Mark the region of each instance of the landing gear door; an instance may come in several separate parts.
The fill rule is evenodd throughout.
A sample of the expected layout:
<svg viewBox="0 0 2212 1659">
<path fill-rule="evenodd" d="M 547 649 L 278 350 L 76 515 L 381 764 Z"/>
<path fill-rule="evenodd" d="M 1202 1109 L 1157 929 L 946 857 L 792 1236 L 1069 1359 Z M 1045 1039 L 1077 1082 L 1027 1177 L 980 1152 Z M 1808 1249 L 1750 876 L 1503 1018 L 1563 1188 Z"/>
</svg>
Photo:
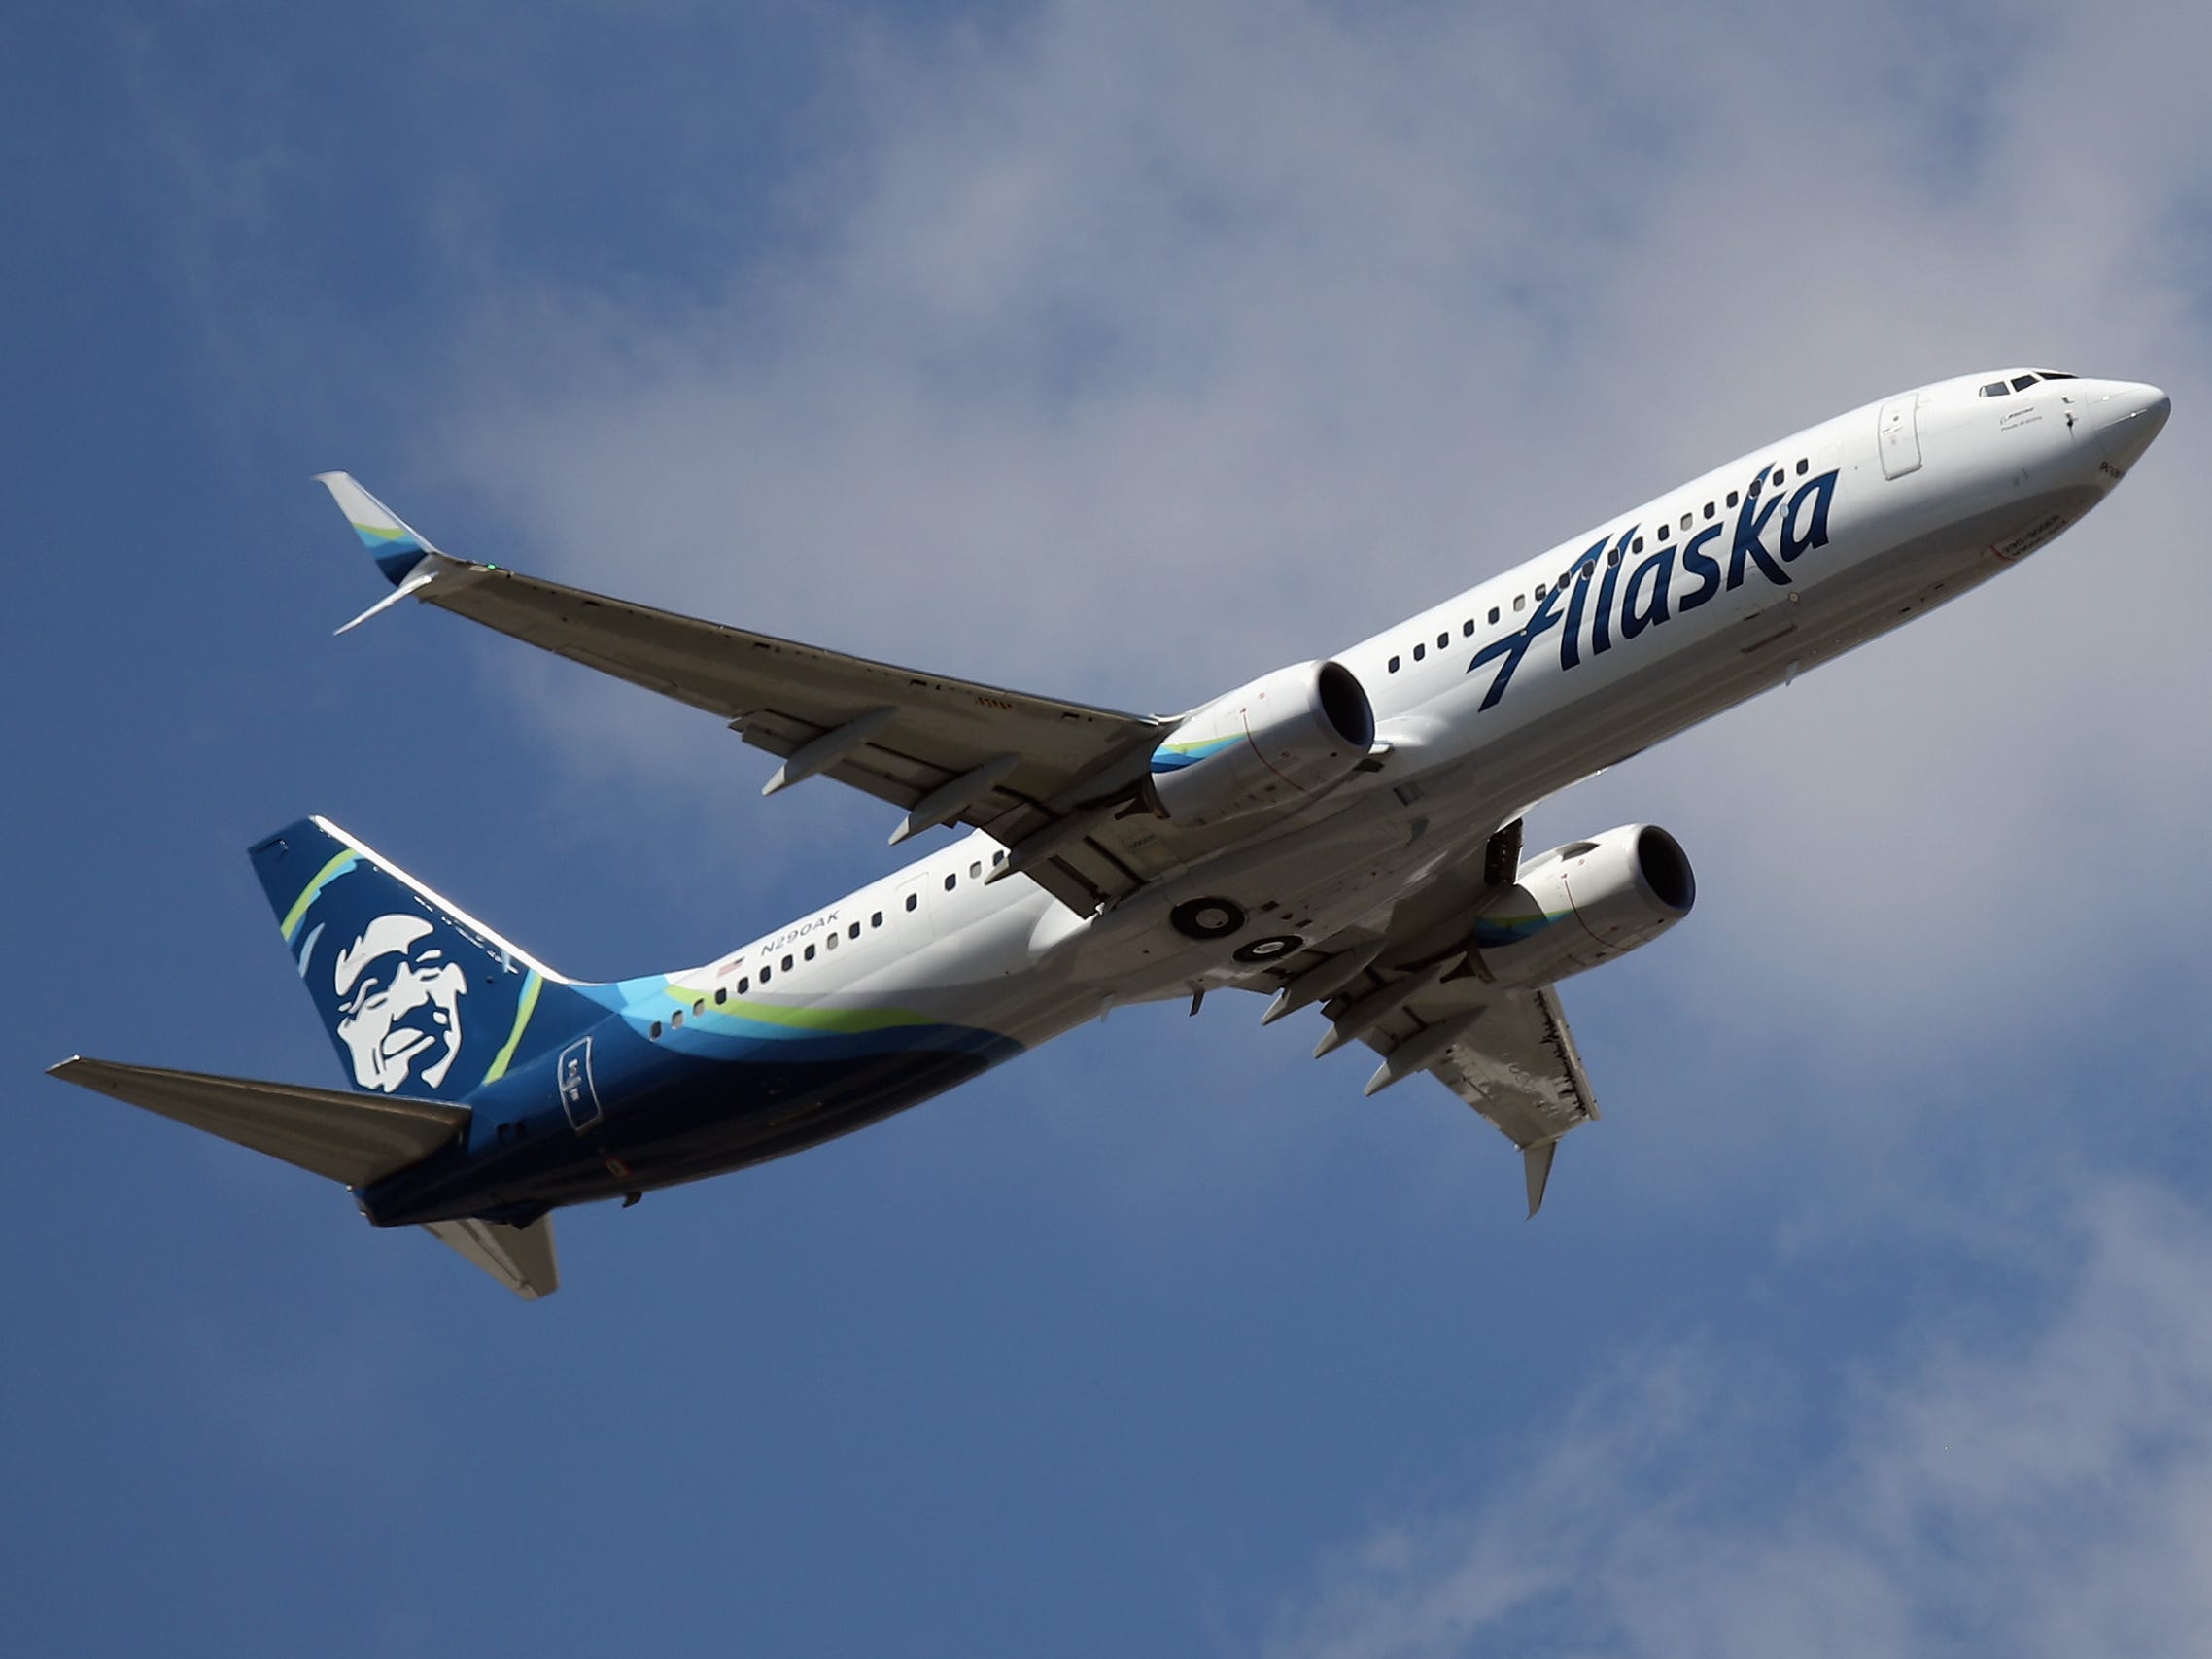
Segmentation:
<svg viewBox="0 0 2212 1659">
<path fill-rule="evenodd" d="M 580 1134 L 596 1124 L 603 1116 L 592 1076 L 591 1063 L 591 1038 L 584 1037 L 570 1044 L 560 1053 L 556 1068 L 556 1085 L 564 1112 L 574 1130 Z"/>
<path fill-rule="evenodd" d="M 1907 394 L 1883 405 L 1879 417 L 1879 439 L 1882 464 L 1885 479 L 1897 479 L 1918 470 L 1922 463 L 1917 425 L 1918 394 Z"/>
</svg>

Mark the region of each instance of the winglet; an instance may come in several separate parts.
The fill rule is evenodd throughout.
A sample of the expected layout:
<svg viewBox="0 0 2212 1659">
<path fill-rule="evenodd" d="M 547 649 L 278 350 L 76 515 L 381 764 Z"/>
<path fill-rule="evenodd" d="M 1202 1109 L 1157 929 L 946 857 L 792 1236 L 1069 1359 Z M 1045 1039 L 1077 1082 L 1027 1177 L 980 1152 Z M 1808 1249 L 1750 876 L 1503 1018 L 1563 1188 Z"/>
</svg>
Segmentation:
<svg viewBox="0 0 2212 1659">
<path fill-rule="evenodd" d="M 396 587 L 401 585 L 426 556 L 439 551 L 359 484 L 348 472 L 331 470 L 315 476 L 328 491 L 389 581 Z"/>
<path fill-rule="evenodd" d="M 1533 1219 L 1541 1207 L 1558 1143 L 1552 1141 L 1523 1149 L 1528 1201 L 1528 1217 Z"/>
</svg>

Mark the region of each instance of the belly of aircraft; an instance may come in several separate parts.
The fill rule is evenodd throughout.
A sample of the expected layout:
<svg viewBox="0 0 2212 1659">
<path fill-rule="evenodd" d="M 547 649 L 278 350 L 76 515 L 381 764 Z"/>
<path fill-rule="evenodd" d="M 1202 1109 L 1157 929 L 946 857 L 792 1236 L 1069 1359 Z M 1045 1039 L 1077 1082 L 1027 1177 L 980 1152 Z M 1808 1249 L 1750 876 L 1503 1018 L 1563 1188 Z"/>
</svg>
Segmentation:
<svg viewBox="0 0 2212 1659">
<path fill-rule="evenodd" d="M 410 1170 L 364 1194 L 364 1207 L 377 1225 L 391 1226 L 547 1208 L 652 1191 L 763 1163 L 864 1128 L 971 1079 L 1021 1048 L 1008 1041 L 986 1049 L 879 1054 L 848 1060 L 700 1062 L 581 1133 L 542 1122 L 527 1138 L 489 1157 L 458 1158 Z"/>
</svg>

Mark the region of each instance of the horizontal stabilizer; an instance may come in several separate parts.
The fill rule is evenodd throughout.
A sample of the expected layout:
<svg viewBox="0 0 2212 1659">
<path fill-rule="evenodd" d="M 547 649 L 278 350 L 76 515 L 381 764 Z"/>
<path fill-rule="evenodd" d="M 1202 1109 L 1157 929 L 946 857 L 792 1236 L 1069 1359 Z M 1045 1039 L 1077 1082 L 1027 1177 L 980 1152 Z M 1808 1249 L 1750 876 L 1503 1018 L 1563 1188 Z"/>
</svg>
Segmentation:
<svg viewBox="0 0 2212 1659">
<path fill-rule="evenodd" d="M 52 1067 L 51 1075 L 166 1117 L 354 1188 L 363 1187 L 433 1154 L 461 1134 L 469 1119 L 467 1108 L 401 1097 L 381 1096 L 103 1061 L 79 1056 Z"/>
<path fill-rule="evenodd" d="M 524 1228 L 473 1218 L 426 1224 L 425 1229 L 526 1299 L 536 1299 L 553 1293 L 560 1286 L 551 1216 L 543 1216 Z"/>
</svg>

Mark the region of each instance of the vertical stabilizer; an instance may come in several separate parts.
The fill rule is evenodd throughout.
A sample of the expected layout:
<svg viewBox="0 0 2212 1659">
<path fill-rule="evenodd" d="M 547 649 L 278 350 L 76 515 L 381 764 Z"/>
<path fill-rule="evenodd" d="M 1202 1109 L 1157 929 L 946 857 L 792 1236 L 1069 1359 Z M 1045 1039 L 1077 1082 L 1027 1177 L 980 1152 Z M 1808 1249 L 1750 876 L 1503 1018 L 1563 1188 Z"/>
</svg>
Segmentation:
<svg viewBox="0 0 2212 1659">
<path fill-rule="evenodd" d="M 327 820 L 308 817 L 253 847 L 251 855 L 297 971 L 324 1020 L 353 1088 L 374 1092 L 457 1102 L 551 1045 L 587 1029 L 607 1012 L 579 988 L 393 866 Z"/>
</svg>

